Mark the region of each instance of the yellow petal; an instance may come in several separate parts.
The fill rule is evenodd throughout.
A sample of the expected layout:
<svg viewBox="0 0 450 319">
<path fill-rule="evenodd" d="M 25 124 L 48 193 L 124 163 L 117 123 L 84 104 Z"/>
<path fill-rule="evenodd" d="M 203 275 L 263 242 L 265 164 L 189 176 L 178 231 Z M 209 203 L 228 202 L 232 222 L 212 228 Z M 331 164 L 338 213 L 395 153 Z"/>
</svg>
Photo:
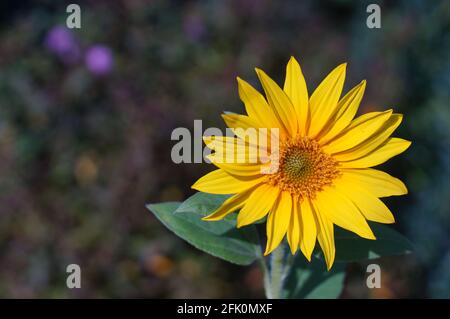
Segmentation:
<svg viewBox="0 0 450 319">
<path fill-rule="evenodd" d="M 320 140 L 320 144 L 323 145 L 330 141 L 340 133 L 350 124 L 354 117 L 357 111 L 365 91 L 366 83 L 365 79 L 361 83 L 356 86 L 351 90 L 339 101 L 336 112 L 333 118 L 329 121 L 326 129 L 326 133 L 321 134 Z"/>
<path fill-rule="evenodd" d="M 238 86 L 238 90 L 240 98 L 245 105 L 246 111 L 250 118 L 258 124 L 254 127 L 267 127 L 265 128 L 279 127 L 279 125 L 276 116 L 271 109 L 267 103 L 264 97 L 254 88 L 250 84 L 238 77 L 237 76 Z"/>
<path fill-rule="evenodd" d="M 197 190 L 203 192 L 214 194 L 234 194 L 240 192 L 258 184 L 262 182 L 264 177 L 255 178 L 241 177 L 232 176 L 220 168 L 205 175 L 195 182 L 192 188 Z"/>
<path fill-rule="evenodd" d="M 315 200 L 317 206 L 321 214 L 326 214 L 327 218 L 337 225 L 343 228 L 353 232 L 362 237 L 368 239 L 375 239 L 375 236 L 364 218 L 356 206 L 350 200 L 339 193 L 332 187 L 328 187 L 318 194 Z"/>
<path fill-rule="evenodd" d="M 287 231 L 289 224 L 292 212 L 292 197 L 290 193 L 286 192 L 281 192 L 277 201 L 269 214 L 266 227 L 267 235 L 267 242 L 266 249 L 264 253 L 265 256 L 271 253 L 280 243 L 284 237 Z"/>
<path fill-rule="evenodd" d="M 202 218 L 202 220 L 209 221 L 215 221 L 220 220 L 232 213 L 242 208 L 245 204 L 249 197 L 251 193 L 252 189 L 239 193 L 229 198 L 214 212 L 209 215 Z"/>
<path fill-rule="evenodd" d="M 359 187 L 345 179 L 341 179 L 335 182 L 336 188 L 340 193 L 349 199 L 354 203 L 365 218 L 369 220 L 381 223 L 394 223 L 395 219 L 390 211 L 383 202 L 369 192 L 363 188 Z"/>
<path fill-rule="evenodd" d="M 314 217 L 313 210 L 308 200 L 304 200 L 300 203 L 298 203 L 299 207 L 299 213 L 300 235 L 300 240 L 299 244 L 302 252 L 309 261 L 311 260 L 311 256 L 314 250 L 315 245 L 317 236 L 317 231 L 316 222 Z"/>
<path fill-rule="evenodd" d="M 391 117 L 392 109 L 384 112 L 373 112 L 362 115 L 356 119 L 339 135 L 328 144 L 323 147 L 324 151 L 330 154 L 334 154 L 340 152 L 348 150 L 357 145 L 365 140 L 378 130 Z"/>
<path fill-rule="evenodd" d="M 252 143 L 248 143 L 245 141 L 243 139 L 229 136 L 203 136 L 203 140 L 207 147 L 217 152 L 226 153 L 226 149 L 231 149 L 240 150 L 244 152 L 248 152 L 248 148 L 254 149 L 258 147 L 257 144 L 257 139 L 254 144 Z"/>
<path fill-rule="evenodd" d="M 306 83 L 301 69 L 299 64 L 294 57 L 291 57 L 288 63 L 286 70 L 286 76 L 284 86 L 284 91 L 290 99 L 295 110 L 297 116 L 299 133 L 305 135 L 307 127 L 309 120 L 309 108 L 308 93 Z"/>
<path fill-rule="evenodd" d="M 383 197 L 399 195 L 403 195 L 409 193 L 404 183 L 400 180 L 382 171 L 368 168 L 364 168 L 362 169 L 342 169 L 342 179 L 347 179 L 353 184 L 367 190 L 372 194 L 377 197 Z"/>
<path fill-rule="evenodd" d="M 266 184 L 262 184 L 254 190 L 248 199 L 245 205 L 242 209 L 238 215 L 237 222 L 237 227 L 239 228 L 253 223 L 261 219 L 267 214 L 274 204 L 277 198 L 279 192 L 278 189 Z"/>
<path fill-rule="evenodd" d="M 233 128 L 241 128 L 246 129 L 251 128 L 255 128 L 259 127 L 258 123 L 254 120 L 248 116 L 239 114 L 230 113 L 226 113 L 221 115 L 225 122 L 228 127 Z"/>
<path fill-rule="evenodd" d="M 272 108 L 283 128 L 285 128 L 285 132 L 290 136 L 294 136 L 297 131 L 297 121 L 296 117 L 292 115 L 294 111 L 294 108 L 289 98 L 286 94 L 265 72 L 261 70 L 256 68 L 256 71 L 267 97 L 269 104 Z"/>
<path fill-rule="evenodd" d="M 295 197 L 293 199 L 293 207 L 291 217 L 287 234 L 287 238 L 291 251 L 292 254 L 295 254 L 299 246 L 300 236 L 300 212 L 298 208 L 299 204 L 297 203 L 298 199 L 299 198 Z"/>
<path fill-rule="evenodd" d="M 320 84 L 313 93 L 309 102 L 311 114 L 311 123 L 309 129 L 309 136 L 316 137 L 325 126 L 336 111 L 336 110 L 341 93 L 345 78 L 346 68 L 346 63 L 344 63 L 335 68 Z"/>
<path fill-rule="evenodd" d="M 249 129 L 254 129 L 259 127 L 259 123 L 247 116 L 238 114 L 222 114 L 222 117 L 229 128 L 233 129 L 233 132 L 239 137 L 245 140 L 245 137 L 240 135 L 236 133 L 234 129 L 239 129 L 237 128 L 243 129 L 239 131 L 244 131 L 248 132 Z"/>
<path fill-rule="evenodd" d="M 245 140 L 231 136 L 217 136 L 211 135 L 213 136 L 203 136 L 203 141 L 205 142 L 206 146 L 214 150 L 215 150 L 222 148 L 233 147 L 249 144 Z M 257 146 L 257 141 L 254 143 L 250 143 L 250 146 L 254 146 L 253 147 Z"/>
<path fill-rule="evenodd" d="M 386 142 L 365 156 L 355 160 L 346 162 L 340 162 L 341 167 L 354 168 L 366 168 L 375 166 L 383 163 L 393 157 L 405 151 L 411 144 L 411 142 L 403 139 L 397 138 L 389 138 Z"/>
<path fill-rule="evenodd" d="M 260 164 L 242 163 L 228 163 L 226 158 L 220 154 L 211 154 L 205 157 L 212 162 L 214 165 L 232 175 L 241 176 L 255 177 L 260 177 L 262 171 L 264 166 Z"/>
<path fill-rule="evenodd" d="M 320 245 L 324 254 L 325 260 L 327 265 L 327 269 L 330 270 L 334 262 L 335 256 L 334 226 L 332 222 L 327 217 L 325 213 L 321 211 L 316 204 L 316 201 L 314 201 L 312 206 L 314 209 L 314 213 L 316 217 L 317 223 L 317 238 Z"/>
<path fill-rule="evenodd" d="M 334 158 L 339 161 L 348 161 L 356 159 L 366 155 L 385 142 L 400 124 L 402 120 L 402 114 L 393 114 L 381 127 L 378 131 L 356 146 L 349 150 L 340 153 L 334 154 Z"/>
<path fill-rule="evenodd" d="M 274 126 L 268 127 L 263 127 L 258 123 L 247 116 L 236 114 L 223 114 L 222 117 L 229 128 L 231 128 L 234 134 L 243 140 L 248 141 L 251 145 L 251 141 L 254 140 L 255 134 L 258 141 L 258 147 L 263 147 L 267 146 L 269 150 L 272 141 L 279 141 L 281 137 L 281 133 L 280 132 L 285 129 L 281 129 L 279 123 Z"/>
<path fill-rule="evenodd" d="M 205 136 L 203 139 L 208 148 L 214 150 L 216 159 L 220 154 L 220 158 L 223 158 L 226 163 L 252 164 L 264 162 L 265 163 L 269 161 L 269 150 L 258 145 L 258 138 L 250 143 L 246 143 L 243 139 L 226 136 Z"/>
</svg>

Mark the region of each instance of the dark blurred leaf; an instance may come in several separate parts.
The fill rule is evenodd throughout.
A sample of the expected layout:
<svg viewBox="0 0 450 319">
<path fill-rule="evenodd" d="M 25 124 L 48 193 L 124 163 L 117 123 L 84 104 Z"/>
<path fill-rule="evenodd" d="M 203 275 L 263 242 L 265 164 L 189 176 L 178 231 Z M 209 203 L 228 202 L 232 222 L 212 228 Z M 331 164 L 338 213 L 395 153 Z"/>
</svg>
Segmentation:
<svg viewBox="0 0 450 319">
<path fill-rule="evenodd" d="M 289 275 L 286 279 L 283 293 L 285 298 L 319 299 L 333 299 L 338 298 L 342 290 L 345 274 L 345 263 L 334 264 L 331 270 L 327 272 L 325 262 L 322 260 L 314 257 L 309 264 L 302 254 L 298 253 L 295 257 L 295 260 Z"/>
<path fill-rule="evenodd" d="M 181 213 L 174 213 L 180 205 L 177 201 L 157 204 L 150 204 L 146 206 L 165 226 L 177 235 L 199 249 L 212 255 L 230 262 L 241 265 L 248 265 L 261 256 L 261 249 L 257 233 L 254 226 L 250 226 L 240 229 L 234 228 L 234 221 L 226 220 L 211 222 L 202 221 L 198 213 L 187 212 Z"/>
<path fill-rule="evenodd" d="M 362 261 L 360 260 L 375 259 L 384 256 L 398 255 L 411 253 L 413 251 L 413 247 L 411 243 L 407 238 L 388 226 L 380 224 L 371 223 L 371 227 L 377 239 L 375 240 L 369 240 L 362 238 L 355 234 L 337 227 L 335 230 L 336 254 L 336 261 L 339 262 Z"/>
</svg>

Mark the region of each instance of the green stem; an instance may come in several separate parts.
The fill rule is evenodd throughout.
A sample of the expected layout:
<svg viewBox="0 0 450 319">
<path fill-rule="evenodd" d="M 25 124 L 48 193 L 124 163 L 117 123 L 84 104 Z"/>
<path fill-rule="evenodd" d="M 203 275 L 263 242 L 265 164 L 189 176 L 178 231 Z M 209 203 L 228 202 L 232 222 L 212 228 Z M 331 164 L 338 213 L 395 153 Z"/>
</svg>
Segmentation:
<svg viewBox="0 0 450 319">
<path fill-rule="evenodd" d="M 284 280 L 288 273 L 290 268 L 291 264 L 290 262 L 286 262 L 285 253 L 285 246 L 286 245 L 282 244 L 272 252 L 269 258 L 270 267 L 268 270 L 266 265 L 263 267 L 265 275 L 264 276 L 264 283 L 266 295 L 267 299 L 280 299 L 282 293 Z"/>
</svg>

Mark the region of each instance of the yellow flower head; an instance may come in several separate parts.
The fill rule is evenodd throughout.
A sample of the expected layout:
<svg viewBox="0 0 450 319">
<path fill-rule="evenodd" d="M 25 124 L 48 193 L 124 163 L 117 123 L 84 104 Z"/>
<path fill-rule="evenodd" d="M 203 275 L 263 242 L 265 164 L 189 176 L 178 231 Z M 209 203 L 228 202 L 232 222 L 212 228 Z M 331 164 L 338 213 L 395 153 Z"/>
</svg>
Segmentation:
<svg viewBox="0 0 450 319">
<path fill-rule="evenodd" d="M 285 82 L 282 90 L 263 70 L 255 69 L 265 92 L 266 98 L 246 82 L 238 78 L 239 95 L 244 104 L 248 115 L 228 114 L 222 115 L 227 125 L 234 130 L 236 137 L 205 137 L 205 144 L 215 152 L 208 157 L 218 169 L 200 178 L 192 187 L 199 191 L 216 194 L 234 194 L 215 211 L 203 219 L 210 221 L 219 220 L 240 209 L 236 226 L 240 227 L 254 223 L 267 215 L 267 241 L 265 255 L 270 254 L 281 242 L 286 234 L 293 255 L 298 247 L 309 261 L 317 239 L 324 253 L 328 269 L 332 266 L 335 257 L 334 224 L 353 232 L 364 238 L 375 240 L 375 237 L 366 220 L 382 223 L 394 223 L 394 216 L 379 198 L 408 193 L 405 185 L 398 179 L 372 168 L 405 151 L 411 143 L 403 139 L 389 137 L 402 121 L 402 115 L 396 114 L 391 110 L 367 113 L 354 119 L 365 89 L 366 81 L 361 82 L 340 99 L 345 77 L 346 64 L 341 64 L 330 73 L 309 97 L 305 80 L 298 62 L 292 57 L 287 66 Z M 250 129 L 259 130 L 258 139 L 251 139 Z"/>
</svg>

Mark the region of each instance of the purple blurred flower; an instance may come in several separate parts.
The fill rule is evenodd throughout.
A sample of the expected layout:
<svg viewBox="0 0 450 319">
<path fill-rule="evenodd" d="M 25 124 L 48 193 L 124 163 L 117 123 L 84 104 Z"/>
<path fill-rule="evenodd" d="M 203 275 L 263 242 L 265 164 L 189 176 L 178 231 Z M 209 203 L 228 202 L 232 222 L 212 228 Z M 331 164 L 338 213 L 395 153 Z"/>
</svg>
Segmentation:
<svg viewBox="0 0 450 319">
<path fill-rule="evenodd" d="M 111 70 L 113 66 L 113 58 L 112 51 L 108 47 L 101 45 L 94 45 L 88 49 L 85 55 L 85 63 L 88 70 L 92 73 L 96 75 L 103 75 L 108 74 Z"/>
<path fill-rule="evenodd" d="M 49 30 L 45 38 L 45 45 L 49 51 L 53 53 L 59 57 L 64 63 L 72 64 L 79 60 L 81 52 L 78 42 L 73 33 L 68 29 L 62 26 L 55 26 Z"/>
<path fill-rule="evenodd" d="M 196 14 L 190 14 L 186 16 L 185 17 L 183 23 L 183 30 L 187 37 L 191 40 L 196 41 L 200 40 L 203 36 L 205 32 L 205 26 L 201 16 L 200 16 Z"/>
</svg>

